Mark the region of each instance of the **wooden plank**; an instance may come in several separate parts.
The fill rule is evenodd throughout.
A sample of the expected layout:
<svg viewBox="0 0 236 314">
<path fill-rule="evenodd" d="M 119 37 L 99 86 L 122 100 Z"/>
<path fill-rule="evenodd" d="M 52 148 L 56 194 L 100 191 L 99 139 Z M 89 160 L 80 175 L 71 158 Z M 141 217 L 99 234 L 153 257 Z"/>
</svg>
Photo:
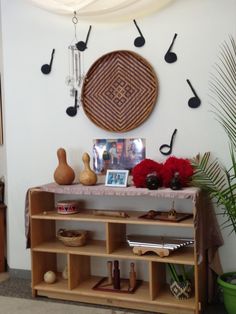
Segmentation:
<svg viewBox="0 0 236 314">
<path fill-rule="evenodd" d="M 105 257 L 112 258 L 130 259 L 146 261 L 150 261 L 166 263 L 174 263 L 179 264 L 194 265 L 194 261 L 193 248 L 182 248 L 170 254 L 169 256 L 162 258 L 155 254 L 141 255 L 143 256 L 134 255 L 131 248 L 127 246 L 119 247 L 111 253 L 107 253 L 105 246 L 105 242 L 100 240 L 93 240 L 89 241 L 86 245 L 79 247 L 72 247 L 66 246 L 57 240 L 53 240 L 53 241 L 42 243 L 34 247 L 32 251 L 49 252 L 71 254 L 84 255 Z"/>
<path fill-rule="evenodd" d="M 144 211 L 125 211 L 131 217 L 123 218 L 119 217 L 99 216 L 93 215 L 93 210 L 86 209 L 88 210 L 81 210 L 78 214 L 65 215 L 59 214 L 55 211 L 51 211 L 51 210 L 46 213 L 40 212 L 36 214 L 32 215 L 32 219 L 38 219 L 68 221 L 81 221 L 102 222 L 130 224 L 144 225 L 163 226 L 173 227 L 186 228 L 193 228 L 194 226 L 193 222 L 193 218 L 188 218 L 182 221 L 178 222 L 173 222 L 154 220 L 149 219 L 137 218 L 142 215 L 143 215 Z"/>
<path fill-rule="evenodd" d="M 175 299 L 171 294 L 168 288 L 164 288 L 157 298 L 154 300 L 149 299 L 149 284 L 145 282 L 132 294 L 124 294 L 113 292 L 108 293 L 108 292 L 93 290 L 92 288 L 101 278 L 93 276 L 86 280 L 72 290 L 69 290 L 66 284 L 63 280 L 51 285 L 47 285 L 46 283 L 42 282 L 34 287 L 37 289 L 38 295 L 53 296 L 58 296 L 58 298 L 62 299 L 78 301 L 82 301 L 90 303 L 94 303 L 125 307 L 126 308 L 133 308 L 152 311 L 155 307 L 155 312 L 172 313 L 194 313 L 194 297 L 183 301 Z"/>
</svg>

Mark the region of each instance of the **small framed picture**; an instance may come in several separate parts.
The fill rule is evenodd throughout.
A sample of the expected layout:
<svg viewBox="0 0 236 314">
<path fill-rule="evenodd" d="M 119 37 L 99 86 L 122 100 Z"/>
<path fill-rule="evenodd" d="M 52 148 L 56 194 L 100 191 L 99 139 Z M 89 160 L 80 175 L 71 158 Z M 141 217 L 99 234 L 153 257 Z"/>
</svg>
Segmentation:
<svg viewBox="0 0 236 314">
<path fill-rule="evenodd" d="M 127 185 L 128 178 L 129 172 L 129 170 L 109 170 L 108 168 L 106 175 L 105 185 L 107 186 L 120 187 L 126 187 Z"/>
</svg>

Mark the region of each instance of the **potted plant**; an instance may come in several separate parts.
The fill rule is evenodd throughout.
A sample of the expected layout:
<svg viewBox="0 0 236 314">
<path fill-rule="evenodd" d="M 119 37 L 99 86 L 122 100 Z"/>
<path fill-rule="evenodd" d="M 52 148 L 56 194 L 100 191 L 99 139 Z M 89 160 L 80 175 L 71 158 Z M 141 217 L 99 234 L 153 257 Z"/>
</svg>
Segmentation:
<svg viewBox="0 0 236 314">
<path fill-rule="evenodd" d="M 235 155 L 236 151 L 236 43 L 234 38 L 230 36 L 229 43 L 225 41 L 222 45 L 218 64 L 216 64 L 214 73 L 211 77 L 210 86 L 211 97 L 213 101 L 212 106 L 217 119 L 224 129 L 229 140 L 229 153 L 230 165 L 227 170 L 217 159 L 212 161 L 210 153 L 206 153 L 201 156 L 199 155 L 191 161 L 195 169 L 193 177 L 193 184 L 202 188 L 208 191 L 209 195 L 219 209 L 224 218 L 223 227 L 229 228 L 230 232 L 236 234 L 236 159 Z M 218 279 L 218 284 L 223 288 L 224 304 L 229 314 L 236 314 L 236 272 L 222 274 Z"/>
</svg>

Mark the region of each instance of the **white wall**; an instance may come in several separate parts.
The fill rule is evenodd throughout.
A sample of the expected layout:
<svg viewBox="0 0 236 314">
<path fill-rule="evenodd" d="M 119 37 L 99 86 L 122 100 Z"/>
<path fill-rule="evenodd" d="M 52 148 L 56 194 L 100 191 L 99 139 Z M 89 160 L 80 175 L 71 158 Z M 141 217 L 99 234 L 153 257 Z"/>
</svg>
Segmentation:
<svg viewBox="0 0 236 314">
<path fill-rule="evenodd" d="M 178 129 L 173 154 L 179 157 L 190 157 L 200 152 L 210 151 L 227 163 L 227 148 L 226 137 L 214 119 L 208 103 L 208 88 L 209 72 L 217 58 L 219 44 L 231 34 L 235 35 L 235 22 L 236 0 L 179 0 L 160 12 L 137 21 L 146 39 L 146 45 L 142 48 L 135 48 L 132 42 L 138 34 L 132 22 L 119 24 L 98 24 L 90 22 L 93 26 L 85 58 L 85 70 L 98 58 L 109 51 L 127 49 L 139 53 L 151 63 L 157 74 L 160 86 L 157 104 L 149 119 L 141 126 L 134 130 L 120 135 L 102 130 L 91 123 L 80 108 L 77 117 L 71 118 L 65 114 L 66 108 L 73 103 L 64 80 L 68 73 L 67 54 L 67 47 L 73 39 L 73 26 L 70 17 L 56 15 L 32 6 L 28 0 L 2 0 L 2 22 L 5 105 L 5 139 L 7 154 L 8 224 L 8 261 L 11 268 L 30 269 L 30 253 L 25 249 L 24 226 L 24 206 L 25 194 L 28 188 L 53 181 L 53 171 L 57 164 L 56 151 L 58 147 L 66 147 L 69 163 L 78 172 L 81 167 L 81 156 L 84 151 L 91 152 L 93 138 L 146 137 L 148 157 L 160 161 L 164 158 L 159 152 L 159 146 L 168 141 L 174 128 Z M 235 241 L 235 237 L 228 238 L 224 233 L 226 244 L 220 251 L 225 271 L 234 269 L 236 262 Z M 191 80 L 202 101 L 201 107 L 195 110 L 189 108 L 186 103 L 192 95 L 186 83 L 187 77 Z M 179 61 L 171 65 L 164 62 L 163 57 L 176 31 L 178 35 L 174 48 Z M 46 77 L 40 71 L 41 65 L 49 61 L 52 48 L 56 49 L 52 73 Z M 85 39 L 89 22 L 79 23 L 78 35 Z"/>
<path fill-rule="evenodd" d="M 2 94 L 2 116 L 4 113 L 4 80 L 3 71 L 2 52 L 2 41 L 1 22 L 1 1 L 0 3 L 0 66 L 1 82 L 2 88 L 1 86 Z M 0 146 L 0 178 L 2 178 L 4 180 L 6 176 L 6 151 L 4 143 L 1 145 Z M 2 127 L 4 128 L 4 123 Z M 3 132 L 4 134 L 4 129 Z"/>
</svg>

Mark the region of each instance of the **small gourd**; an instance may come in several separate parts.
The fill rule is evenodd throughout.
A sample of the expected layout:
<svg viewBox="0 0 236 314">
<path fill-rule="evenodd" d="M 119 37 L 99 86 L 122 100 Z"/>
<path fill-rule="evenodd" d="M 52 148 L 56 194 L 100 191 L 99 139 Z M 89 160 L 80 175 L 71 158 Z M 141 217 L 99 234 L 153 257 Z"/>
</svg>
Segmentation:
<svg viewBox="0 0 236 314">
<path fill-rule="evenodd" d="M 90 164 L 90 157 L 88 153 L 84 153 L 82 157 L 82 160 L 84 164 L 84 168 L 81 172 L 79 176 L 79 180 L 82 185 L 88 185 L 86 186 L 95 185 L 97 181 L 97 177 L 96 173 L 92 170 L 91 171 Z"/>
<path fill-rule="evenodd" d="M 66 265 L 62 273 L 62 277 L 67 280 L 68 278 L 68 269 L 67 265 Z"/>
<path fill-rule="evenodd" d="M 73 169 L 67 164 L 66 156 L 66 152 L 65 149 L 61 148 L 60 147 L 57 151 L 57 155 L 59 164 L 58 165 L 54 173 L 54 181 L 60 185 L 68 185 L 72 184 L 75 178 L 75 174 Z"/>
</svg>

